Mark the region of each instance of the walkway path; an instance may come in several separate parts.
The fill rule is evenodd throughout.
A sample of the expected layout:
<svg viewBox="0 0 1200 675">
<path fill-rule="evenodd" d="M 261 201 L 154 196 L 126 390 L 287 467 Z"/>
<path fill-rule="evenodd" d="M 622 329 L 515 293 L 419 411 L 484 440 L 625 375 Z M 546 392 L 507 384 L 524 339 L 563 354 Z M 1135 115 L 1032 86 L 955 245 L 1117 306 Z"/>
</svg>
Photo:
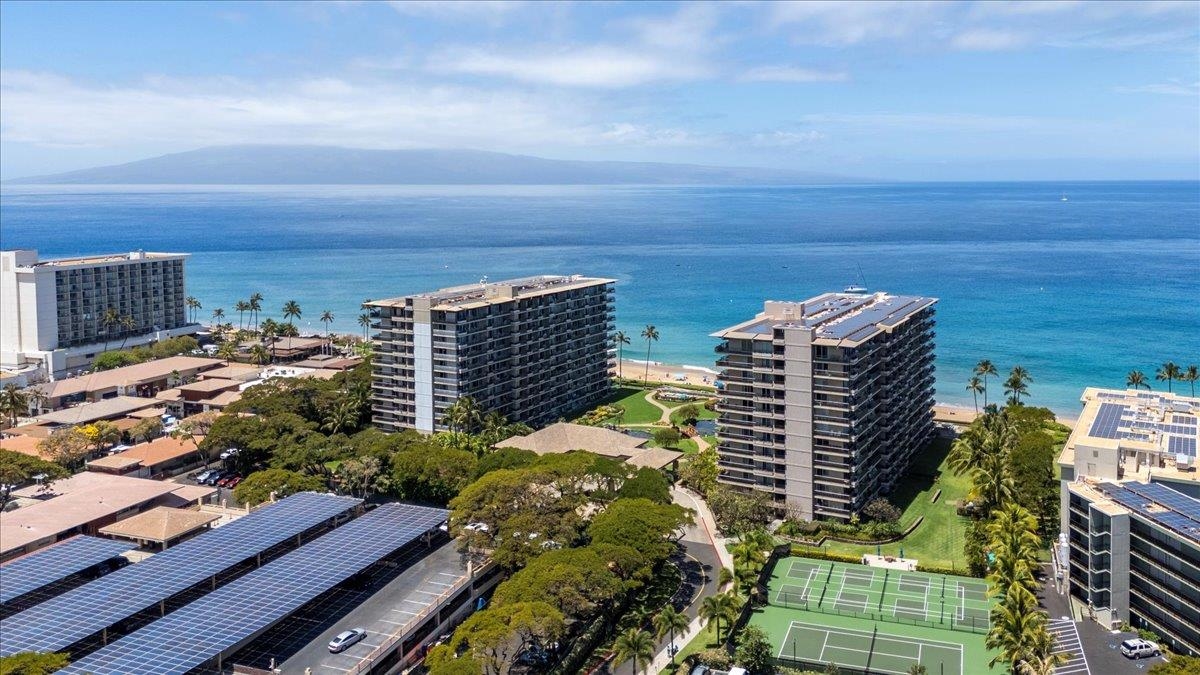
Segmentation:
<svg viewBox="0 0 1200 675">
<path fill-rule="evenodd" d="M 667 406 L 658 401 L 653 395 L 653 390 L 646 394 L 646 401 L 660 409 L 661 413 L 660 418 L 657 422 L 670 425 L 671 421 L 670 417 L 675 409 Z M 698 433 L 694 436 L 687 437 L 695 441 L 698 447 L 698 452 L 702 452 L 708 449 L 711 445 Z"/>
</svg>

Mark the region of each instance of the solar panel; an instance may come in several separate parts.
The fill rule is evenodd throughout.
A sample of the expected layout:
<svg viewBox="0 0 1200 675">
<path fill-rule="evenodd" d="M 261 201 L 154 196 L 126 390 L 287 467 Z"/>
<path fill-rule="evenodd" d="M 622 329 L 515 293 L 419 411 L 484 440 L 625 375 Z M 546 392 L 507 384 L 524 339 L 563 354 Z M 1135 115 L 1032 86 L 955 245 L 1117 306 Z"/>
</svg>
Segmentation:
<svg viewBox="0 0 1200 675">
<path fill-rule="evenodd" d="M 1197 438 L 1178 436 L 1170 436 L 1168 439 L 1168 452 L 1178 455 L 1182 454 L 1197 457 Z"/>
<path fill-rule="evenodd" d="M 1172 414 L 1172 423 L 1177 424 L 1196 426 L 1198 423 L 1197 417 L 1191 415 L 1179 414 Z"/>
<path fill-rule="evenodd" d="M 228 524 L 208 531 L 149 558 L 49 600 L 0 622 L 0 657 L 23 651 L 60 651 L 114 624 L 196 585 L 361 503 L 360 499 L 313 493 L 299 493 L 257 510 Z"/>
<path fill-rule="evenodd" d="M 1121 416 L 1125 409 L 1124 404 L 1108 403 L 1101 403 L 1098 411 L 1089 431 L 1089 435 L 1096 438 L 1104 438 L 1115 439 L 1119 438 L 1117 428 L 1121 421 Z"/>
<path fill-rule="evenodd" d="M 86 536 L 76 536 L 13 560 L 0 566 L 0 603 L 8 602 L 20 596 L 61 580 L 136 547 L 133 543 Z"/>
<path fill-rule="evenodd" d="M 1200 542 L 1200 520 L 1191 514 L 1197 513 L 1200 508 L 1200 501 L 1186 496 L 1159 484 L 1129 483 L 1118 485 L 1102 483 L 1098 487 L 1116 502 L 1145 518 L 1159 524 L 1180 534 L 1191 541 Z M 1169 509 L 1169 511 L 1150 511 L 1152 504 Z"/>
<path fill-rule="evenodd" d="M 186 672 L 238 646 L 294 612 L 329 589 L 413 541 L 448 518 L 446 510 L 398 504 L 385 504 L 215 591 L 85 657 L 60 672 L 71 673 L 142 675 Z"/>
<path fill-rule="evenodd" d="M 1126 485 L 1128 489 L 1151 500 L 1156 503 L 1192 520 L 1200 525 L 1200 500 L 1190 497 L 1159 483 L 1151 483 L 1133 482 Z"/>
</svg>

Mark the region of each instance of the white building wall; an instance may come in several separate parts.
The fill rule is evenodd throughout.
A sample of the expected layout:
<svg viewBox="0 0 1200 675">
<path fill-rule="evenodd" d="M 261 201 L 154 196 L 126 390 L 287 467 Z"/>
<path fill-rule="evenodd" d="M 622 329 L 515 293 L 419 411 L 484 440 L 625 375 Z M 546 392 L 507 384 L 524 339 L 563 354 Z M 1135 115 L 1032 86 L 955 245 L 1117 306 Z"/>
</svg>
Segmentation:
<svg viewBox="0 0 1200 675">
<path fill-rule="evenodd" d="M 436 421 L 434 417 L 432 325 L 428 320 L 423 322 L 419 320 L 414 322 L 414 379 L 416 428 L 421 431 L 432 433 Z"/>
<path fill-rule="evenodd" d="M 812 330 L 793 327 L 784 331 L 785 341 L 785 393 L 786 415 L 785 425 L 786 443 L 785 475 L 786 479 L 786 496 L 789 507 L 797 510 L 799 517 L 810 520 L 814 518 L 813 484 Z"/>
</svg>

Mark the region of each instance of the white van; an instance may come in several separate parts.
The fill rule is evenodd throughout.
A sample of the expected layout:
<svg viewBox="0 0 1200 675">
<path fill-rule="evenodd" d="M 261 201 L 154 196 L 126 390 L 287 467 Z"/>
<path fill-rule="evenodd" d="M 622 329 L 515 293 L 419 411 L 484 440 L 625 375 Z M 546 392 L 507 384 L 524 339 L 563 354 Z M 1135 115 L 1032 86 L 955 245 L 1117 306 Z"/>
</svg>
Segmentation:
<svg viewBox="0 0 1200 675">
<path fill-rule="evenodd" d="M 1121 652 L 1125 657 L 1133 659 L 1139 659 L 1145 657 L 1151 657 L 1160 655 L 1160 650 L 1154 643 L 1140 638 L 1133 638 L 1125 640 L 1121 644 Z"/>
</svg>

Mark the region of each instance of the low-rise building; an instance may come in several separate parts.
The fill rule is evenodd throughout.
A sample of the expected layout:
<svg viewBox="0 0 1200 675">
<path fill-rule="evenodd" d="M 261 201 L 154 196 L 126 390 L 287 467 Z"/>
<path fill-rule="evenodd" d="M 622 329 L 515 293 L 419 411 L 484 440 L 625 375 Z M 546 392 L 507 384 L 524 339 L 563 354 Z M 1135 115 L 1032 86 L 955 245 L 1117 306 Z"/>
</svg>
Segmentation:
<svg viewBox="0 0 1200 675">
<path fill-rule="evenodd" d="M 196 504 L 205 496 L 197 494 L 197 486 L 187 486 L 173 483 L 91 472 L 83 472 L 66 479 L 55 481 L 49 486 L 33 486 L 13 491 L 13 496 L 21 498 L 23 505 L 14 510 L 0 513 L 0 560 L 7 560 L 76 534 L 97 534 L 100 528 L 151 507 L 160 506 L 184 507 Z M 201 488 L 206 495 L 213 492 L 212 488 Z"/>
<path fill-rule="evenodd" d="M 35 398 L 32 402 L 37 408 L 33 414 L 58 410 L 79 402 L 94 402 L 118 396 L 152 397 L 158 392 L 195 379 L 201 373 L 224 365 L 222 360 L 187 356 L 175 356 L 122 367 L 34 385 Z"/>
<path fill-rule="evenodd" d="M 166 507 L 156 507 L 99 529 L 100 534 L 117 539 L 123 539 L 135 542 L 141 547 L 165 550 L 171 546 L 203 532 L 214 522 L 220 520 L 221 515 L 214 512 Z"/>
<path fill-rule="evenodd" d="M 665 448 L 646 448 L 647 439 L 604 428 L 561 422 L 553 424 L 525 436 L 514 436 L 496 444 L 496 448 L 514 448 L 532 451 L 539 455 L 560 454 L 575 451 L 585 451 L 615 459 L 639 468 L 643 467 L 664 470 L 675 470 L 683 453 Z"/>
<path fill-rule="evenodd" d="M 214 452 L 204 453 L 199 448 L 201 438 L 163 436 L 151 441 L 135 445 L 123 451 L 92 460 L 87 463 L 88 470 L 120 475 L 160 478 L 175 475 L 191 469 L 216 458 Z"/>
</svg>

